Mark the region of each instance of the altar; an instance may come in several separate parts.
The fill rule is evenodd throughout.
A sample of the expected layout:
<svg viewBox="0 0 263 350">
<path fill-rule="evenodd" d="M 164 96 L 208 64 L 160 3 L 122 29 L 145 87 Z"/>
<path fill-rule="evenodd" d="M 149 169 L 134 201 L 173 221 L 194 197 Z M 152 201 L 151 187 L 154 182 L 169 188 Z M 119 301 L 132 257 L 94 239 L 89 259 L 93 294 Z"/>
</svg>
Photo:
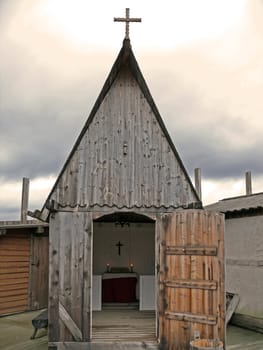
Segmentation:
<svg viewBox="0 0 263 350">
<path fill-rule="evenodd" d="M 155 275 L 142 275 L 140 276 L 136 273 L 105 273 L 102 275 L 93 275 L 92 296 L 92 309 L 95 311 L 101 311 L 103 303 L 130 303 L 139 301 L 139 310 L 155 310 Z"/>
<path fill-rule="evenodd" d="M 137 273 L 104 273 L 102 276 L 102 303 L 110 303 L 114 302 L 119 303 L 127 303 L 136 302 L 137 298 L 136 297 Z"/>
</svg>

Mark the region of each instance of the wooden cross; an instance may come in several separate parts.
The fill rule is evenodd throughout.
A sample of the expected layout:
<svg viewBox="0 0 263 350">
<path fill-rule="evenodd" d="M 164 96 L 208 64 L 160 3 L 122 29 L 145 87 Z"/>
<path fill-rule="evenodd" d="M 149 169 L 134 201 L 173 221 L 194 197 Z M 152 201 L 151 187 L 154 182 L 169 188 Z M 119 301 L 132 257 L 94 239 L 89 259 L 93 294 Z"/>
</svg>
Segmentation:
<svg viewBox="0 0 263 350">
<path fill-rule="evenodd" d="M 126 17 L 124 18 L 115 17 L 114 20 L 116 22 L 124 22 L 126 23 L 125 34 L 125 39 L 129 39 L 129 23 L 132 22 L 141 22 L 141 18 L 130 18 L 129 13 L 130 15 L 130 9 L 128 8 L 126 8 Z"/>
<path fill-rule="evenodd" d="M 118 248 L 118 255 L 121 255 L 121 247 L 124 245 L 122 244 L 121 244 L 120 240 L 116 245 Z"/>
</svg>

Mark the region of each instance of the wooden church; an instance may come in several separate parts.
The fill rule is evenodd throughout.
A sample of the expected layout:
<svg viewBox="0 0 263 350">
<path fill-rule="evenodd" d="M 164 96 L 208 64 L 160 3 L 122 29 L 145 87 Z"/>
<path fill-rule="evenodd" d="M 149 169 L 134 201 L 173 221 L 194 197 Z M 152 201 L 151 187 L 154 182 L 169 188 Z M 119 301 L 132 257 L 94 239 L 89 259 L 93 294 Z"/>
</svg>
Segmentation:
<svg viewBox="0 0 263 350">
<path fill-rule="evenodd" d="M 130 21 L 139 21 L 130 17 L 126 8 L 126 18 L 116 19 L 126 21 L 126 34 L 123 45 L 83 129 L 80 134 L 42 210 L 37 216 L 50 224 L 49 330 L 49 349 L 189 349 L 190 341 L 197 337 L 209 339 L 219 339 L 224 343 L 225 334 L 224 315 L 224 215 L 203 211 L 201 202 L 169 135 L 140 70 L 131 47 L 128 30 Z"/>
</svg>

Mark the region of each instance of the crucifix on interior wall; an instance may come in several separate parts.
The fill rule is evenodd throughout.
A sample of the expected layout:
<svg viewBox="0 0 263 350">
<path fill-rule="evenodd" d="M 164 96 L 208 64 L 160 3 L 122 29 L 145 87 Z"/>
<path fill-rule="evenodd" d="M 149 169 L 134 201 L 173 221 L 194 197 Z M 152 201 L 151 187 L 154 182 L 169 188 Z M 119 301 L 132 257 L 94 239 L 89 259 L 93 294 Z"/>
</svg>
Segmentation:
<svg viewBox="0 0 263 350">
<path fill-rule="evenodd" d="M 121 255 L 121 247 L 124 245 L 119 241 L 116 245 L 118 248 L 118 255 Z"/>
</svg>

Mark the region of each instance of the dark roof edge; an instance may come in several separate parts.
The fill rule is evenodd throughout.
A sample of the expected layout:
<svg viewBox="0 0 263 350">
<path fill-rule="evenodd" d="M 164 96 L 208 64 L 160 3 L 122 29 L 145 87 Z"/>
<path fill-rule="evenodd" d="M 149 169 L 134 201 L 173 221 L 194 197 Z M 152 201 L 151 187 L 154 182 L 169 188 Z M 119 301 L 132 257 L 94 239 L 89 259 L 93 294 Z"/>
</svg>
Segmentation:
<svg viewBox="0 0 263 350">
<path fill-rule="evenodd" d="M 248 194 L 233 197 L 225 198 L 224 198 L 220 200 L 219 200 L 218 204 L 219 203 L 223 201 L 234 200 L 244 198 L 248 198 L 260 195 L 263 195 L 263 192 L 257 192 L 259 193 L 254 193 L 247 195 Z"/>
<path fill-rule="evenodd" d="M 224 214 L 235 213 L 243 212 L 258 211 L 262 211 L 263 209 L 263 207 L 262 206 L 243 208 L 224 209 L 220 208 L 210 208 L 205 206 L 204 209 L 208 211 L 219 212 Z"/>
<path fill-rule="evenodd" d="M 263 209 L 262 205 L 257 207 L 244 208 L 232 210 L 227 210 L 224 212 L 226 219 L 236 218 L 256 216 L 262 216 L 263 214 Z"/>
</svg>

